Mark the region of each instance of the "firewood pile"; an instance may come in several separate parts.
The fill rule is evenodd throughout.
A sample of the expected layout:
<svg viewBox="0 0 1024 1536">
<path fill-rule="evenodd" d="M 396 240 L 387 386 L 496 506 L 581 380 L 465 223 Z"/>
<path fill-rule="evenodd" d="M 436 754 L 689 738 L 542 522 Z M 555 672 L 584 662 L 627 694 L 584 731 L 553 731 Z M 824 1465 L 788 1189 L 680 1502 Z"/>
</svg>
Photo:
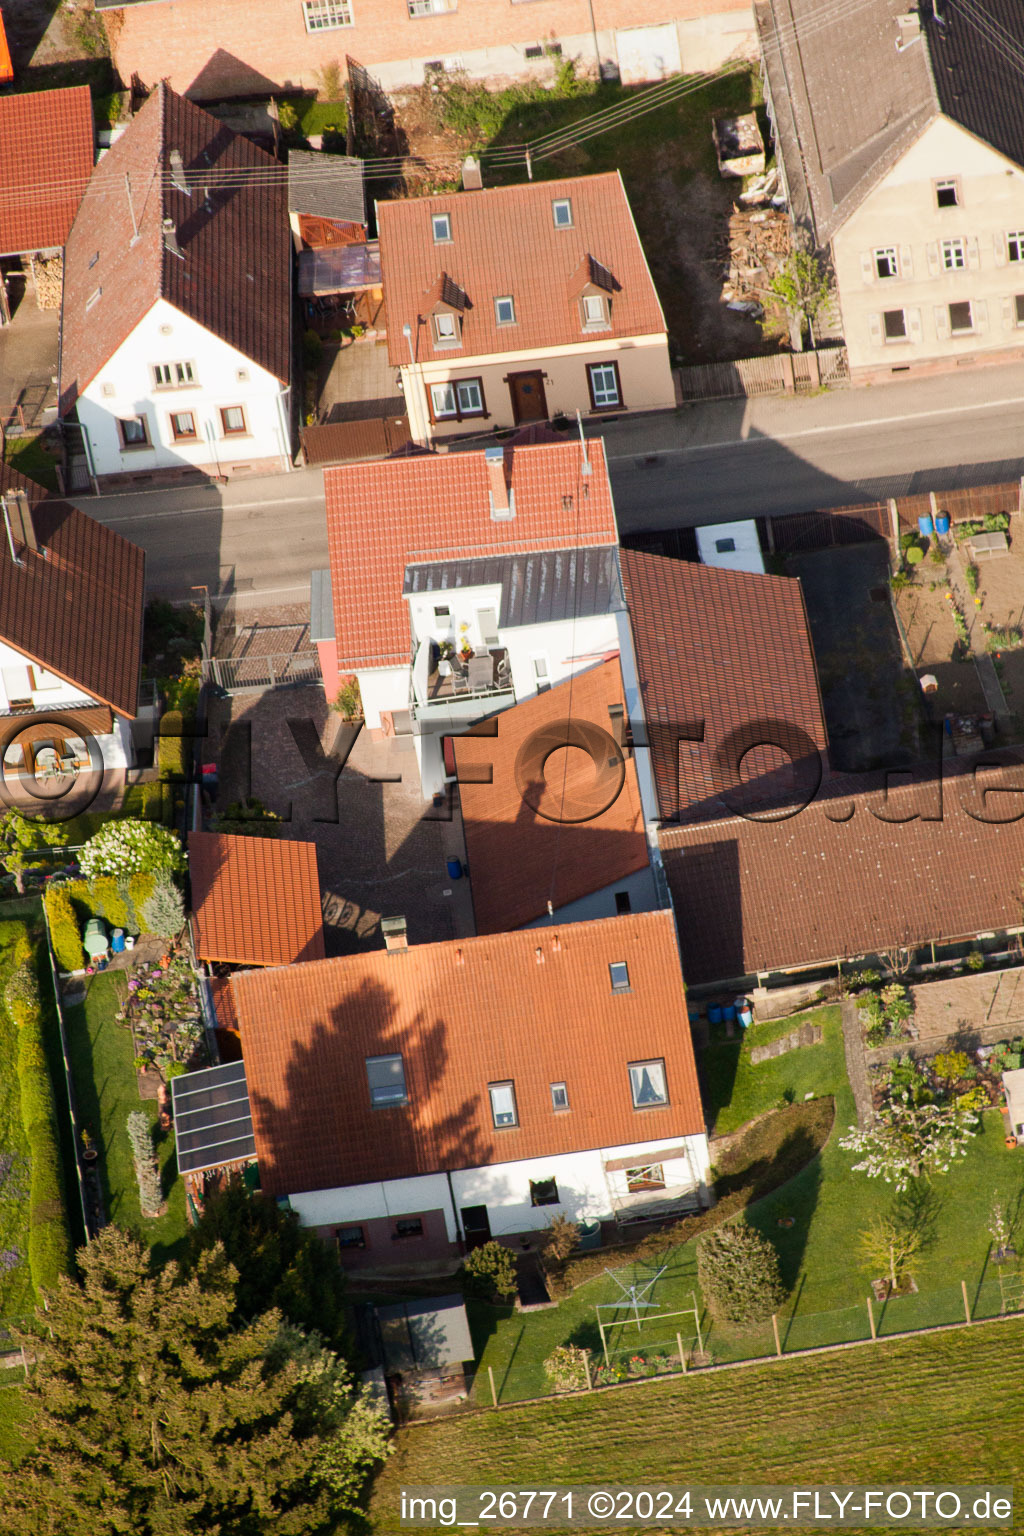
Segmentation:
<svg viewBox="0 0 1024 1536">
<path fill-rule="evenodd" d="M 23 267 L 30 279 L 35 282 L 37 308 L 44 310 L 57 310 L 61 308 L 63 277 L 63 258 L 59 256 L 45 258 L 38 256 L 23 257 Z"/>
<path fill-rule="evenodd" d="M 728 230 L 720 252 L 724 282 L 722 297 L 726 303 L 763 302 L 765 290 L 772 277 L 786 262 L 792 249 L 790 223 L 786 212 L 769 207 L 752 210 L 736 208 L 729 219 Z"/>
</svg>

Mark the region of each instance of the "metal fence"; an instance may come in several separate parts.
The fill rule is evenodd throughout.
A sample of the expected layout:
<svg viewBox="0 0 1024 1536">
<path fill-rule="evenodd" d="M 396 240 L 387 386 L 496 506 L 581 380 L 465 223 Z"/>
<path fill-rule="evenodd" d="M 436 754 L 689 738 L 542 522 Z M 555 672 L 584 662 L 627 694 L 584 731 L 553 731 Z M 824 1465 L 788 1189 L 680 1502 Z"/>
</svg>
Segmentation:
<svg viewBox="0 0 1024 1536">
<path fill-rule="evenodd" d="M 748 359 L 683 367 L 676 370 L 683 401 L 719 399 L 790 393 L 807 393 L 822 387 L 843 387 L 849 383 L 849 365 L 846 347 L 831 347 L 800 353 L 780 353 Z"/>
<path fill-rule="evenodd" d="M 204 682 L 210 683 L 230 694 L 320 682 L 319 656 L 315 649 L 264 655 L 253 654 L 244 656 L 220 658 L 214 657 L 203 663 Z"/>
</svg>

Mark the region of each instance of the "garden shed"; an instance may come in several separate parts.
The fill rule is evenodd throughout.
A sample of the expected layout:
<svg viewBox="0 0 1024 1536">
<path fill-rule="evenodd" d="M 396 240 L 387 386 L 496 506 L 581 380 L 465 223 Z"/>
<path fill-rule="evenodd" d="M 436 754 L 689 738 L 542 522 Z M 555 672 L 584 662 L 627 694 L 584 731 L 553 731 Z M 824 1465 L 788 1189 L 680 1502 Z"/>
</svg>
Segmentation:
<svg viewBox="0 0 1024 1536">
<path fill-rule="evenodd" d="M 464 1363 L 473 1361 L 474 1353 L 465 1306 L 461 1294 L 450 1294 L 376 1308 L 387 1375 L 429 1371 L 457 1374 L 462 1372 Z"/>
</svg>

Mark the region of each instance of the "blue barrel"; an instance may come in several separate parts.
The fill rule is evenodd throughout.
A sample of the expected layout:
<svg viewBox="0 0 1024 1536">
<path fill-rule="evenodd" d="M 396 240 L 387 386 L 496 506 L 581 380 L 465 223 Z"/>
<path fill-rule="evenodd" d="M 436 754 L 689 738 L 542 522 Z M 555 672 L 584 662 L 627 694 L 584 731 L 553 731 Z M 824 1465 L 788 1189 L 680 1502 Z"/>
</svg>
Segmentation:
<svg viewBox="0 0 1024 1536">
<path fill-rule="evenodd" d="M 461 860 L 455 857 L 447 859 L 447 874 L 450 879 L 455 880 L 462 878 L 463 871 Z"/>
<path fill-rule="evenodd" d="M 933 532 L 933 521 L 930 514 L 926 514 L 918 516 L 918 526 L 920 534 L 925 537 L 930 536 Z"/>
<path fill-rule="evenodd" d="M 734 1004 L 725 1004 L 722 1009 L 723 1019 L 728 1022 L 734 1021 L 736 1017 L 736 1008 Z"/>
<path fill-rule="evenodd" d="M 688 1010 L 688 1019 L 691 1024 L 698 1023 L 700 1020 L 700 1013 L 698 1009 L 691 1009 Z"/>
<path fill-rule="evenodd" d="M 709 1023 L 714 1024 L 718 1024 L 722 1022 L 723 1016 L 723 1010 L 721 1006 L 716 1004 L 710 1004 L 707 1009 L 707 1015 Z"/>
<path fill-rule="evenodd" d="M 123 953 L 125 949 L 125 937 L 124 930 L 120 928 L 114 928 L 111 939 L 111 949 L 113 953 Z"/>
<path fill-rule="evenodd" d="M 950 528 L 950 519 L 948 514 L 944 513 L 938 513 L 935 518 L 935 529 L 936 533 L 942 536 L 948 535 Z"/>
</svg>

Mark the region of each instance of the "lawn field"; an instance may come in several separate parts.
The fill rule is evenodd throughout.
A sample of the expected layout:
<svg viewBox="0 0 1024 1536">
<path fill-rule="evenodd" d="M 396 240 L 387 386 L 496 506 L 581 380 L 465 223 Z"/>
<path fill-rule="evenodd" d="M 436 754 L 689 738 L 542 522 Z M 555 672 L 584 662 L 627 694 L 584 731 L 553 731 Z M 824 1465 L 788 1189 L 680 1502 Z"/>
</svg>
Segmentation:
<svg viewBox="0 0 1024 1536">
<path fill-rule="evenodd" d="M 375 1483 L 369 1516 L 373 1532 L 398 1532 L 398 1497 L 401 1487 L 443 1482 L 544 1488 L 572 1482 L 747 1484 L 903 1483 L 921 1487 L 989 1482 L 1024 1486 L 1024 1404 L 1014 1363 L 1024 1349 L 1024 1320 L 1015 1319 L 768 1365 L 608 1389 L 585 1396 L 468 1415 L 399 1433 L 394 1453 Z"/>
</svg>

